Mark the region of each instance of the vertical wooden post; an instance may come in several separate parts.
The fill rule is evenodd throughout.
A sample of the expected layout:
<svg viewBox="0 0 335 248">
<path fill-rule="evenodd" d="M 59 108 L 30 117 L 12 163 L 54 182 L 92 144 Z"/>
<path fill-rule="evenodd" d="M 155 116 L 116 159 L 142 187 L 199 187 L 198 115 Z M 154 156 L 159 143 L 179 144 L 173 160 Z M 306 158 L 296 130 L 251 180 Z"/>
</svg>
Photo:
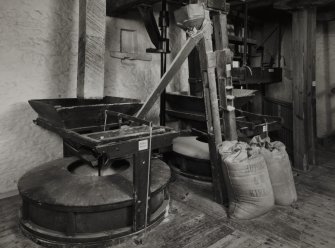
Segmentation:
<svg viewBox="0 0 335 248">
<path fill-rule="evenodd" d="M 106 0 L 79 0 L 79 41 L 77 87 L 77 98 L 102 98 L 104 94 L 104 64 L 105 46 Z"/>
<path fill-rule="evenodd" d="M 148 216 L 149 212 L 148 211 L 148 194 L 147 189 L 149 189 L 150 179 L 148 181 L 148 170 L 150 170 L 149 163 L 149 149 L 137 152 L 134 156 L 133 175 L 134 199 L 134 209 L 133 230 L 136 231 L 141 230 L 147 226 Z M 146 142 L 150 142 L 147 139 Z"/>
<path fill-rule="evenodd" d="M 313 85 L 315 81 L 315 61 L 316 39 L 316 8 L 314 7 L 307 8 L 296 10 L 293 13 L 292 34 L 293 32 L 293 119 L 294 167 L 301 170 L 307 170 L 310 163 L 314 163 L 315 157 L 315 128 L 313 118 Z"/>
<path fill-rule="evenodd" d="M 201 66 L 203 77 L 203 81 L 204 89 L 207 88 L 209 89 L 210 100 L 211 104 L 212 120 L 213 130 L 210 130 L 214 133 L 217 144 L 220 144 L 222 141 L 222 137 L 220 121 L 218 100 L 217 91 L 215 70 L 216 66 L 216 57 L 213 51 L 212 37 L 213 29 L 209 26 L 211 25 L 211 21 L 209 17 L 209 11 L 206 10 L 206 20 L 203 25 L 209 25 L 204 32 L 204 38 L 199 42 L 198 47 L 199 54 L 201 62 Z"/>
<path fill-rule="evenodd" d="M 223 125 L 225 140 L 237 140 L 236 123 L 235 110 L 233 101 L 234 99 L 233 93 L 233 88 L 232 77 L 231 73 L 233 56 L 231 51 L 228 49 L 228 45 L 227 22 L 227 15 L 224 13 L 218 13 L 213 16 L 213 23 L 215 35 L 215 44 L 217 52 L 217 72 L 218 84 L 219 92 L 220 104 L 224 111 L 223 114 Z"/>
<path fill-rule="evenodd" d="M 217 147 L 222 141 L 222 137 L 217 92 L 215 69 L 216 69 L 216 56 L 213 50 L 212 36 L 213 30 L 211 26 L 211 21 L 209 15 L 209 11 L 205 10 L 205 21 L 203 25 L 209 25 L 205 28 L 204 37 L 199 43 L 197 47 L 200 59 L 200 65 L 202 73 L 202 78 L 204 94 L 204 100 L 205 104 L 207 125 L 209 141 L 209 146 L 211 161 L 212 176 L 213 184 L 214 198 L 216 202 L 223 204 L 226 200 L 225 185 L 223 177 L 223 173 L 220 164 L 220 157 L 218 153 Z"/>
</svg>

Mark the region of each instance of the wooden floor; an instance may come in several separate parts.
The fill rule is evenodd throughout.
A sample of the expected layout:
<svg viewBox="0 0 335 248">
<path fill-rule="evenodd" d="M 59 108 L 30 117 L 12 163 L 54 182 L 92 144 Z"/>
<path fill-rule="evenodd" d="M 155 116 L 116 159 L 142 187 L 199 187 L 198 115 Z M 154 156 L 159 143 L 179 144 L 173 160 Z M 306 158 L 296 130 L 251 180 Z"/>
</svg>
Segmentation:
<svg viewBox="0 0 335 248">
<path fill-rule="evenodd" d="M 229 248 L 260 247 L 304 247 L 331 248 L 335 247 L 335 155 L 330 153 L 322 152 L 318 156 L 320 165 L 314 168 L 309 172 L 297 175 L 296 182 L 299 199 L 297 203 L 289 207 L 276 207 L 269 213 L 257 219 L 250 221 L 235 221 L 227 219 L 224 208 L 212 202 L 209 198 L 209 193 L 204 187 L 192 186 L 183 180 L 178 179 L 169 186 L 172 200 L 168 218 L 154 229 L 150 231 L 142 238 L 135 237 L 124 243 L 114 246 L 118 248 L 129 248 L 136 247 L 140 248 L 177 247 L 197 248 L 204 247 L 216 248 L 225 247 Z M 39 247 L 22 236 L 17 227 L 17 217 L 20 201 L 17 196 L 0 201 L 0 247 L 8 248 L 19 247 Z"/>
</svg>

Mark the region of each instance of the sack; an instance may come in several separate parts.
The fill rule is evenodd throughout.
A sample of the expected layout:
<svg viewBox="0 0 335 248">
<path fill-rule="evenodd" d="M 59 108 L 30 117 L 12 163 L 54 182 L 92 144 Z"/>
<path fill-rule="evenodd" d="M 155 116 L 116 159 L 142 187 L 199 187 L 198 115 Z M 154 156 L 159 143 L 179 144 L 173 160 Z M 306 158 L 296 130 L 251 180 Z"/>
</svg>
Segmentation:
<svg viewBox="0 0 335 248">
<path fill-rule="evenodd" d="M 270 140 L 264 140 L 257 145 L 260 146 L 260 152 L 263 156 L 266 162 L 272 186 L 274 194 L 275 199 L 275 203 L 279 205 L 290 205 L 297 200 L 297 195 L 292 171 L 290 162 L 289 157 L 286 151 L 285 145 L 281 142 L 276 141 L 271 143 Z"/>
<path fill-rule="evenodd" d="M 225 141 L 219 148 L 222 159 L 223 166 L 225 166 L 227 173 L 227 177 L 226 181 L 228 185 L 229 209 L 228 213 L 230 217 L 240 219 L 252 219 L 268 212 L 274 205 L 274 196 L 265 160 L 264 159 L 257 149 L 251 149 L 246 143 L 240 142 L 234 145 L 230 142 Z"/>
<path fill-rule="evenodd" d="M 236 141 L 225 141 L 218 146 L 218 150 L 221 156 L 221 165 L 225 183 L 225 185 L 227 189 L 227 194 L 229 201 L 230 202 L 234 197 L 233 190 L 230 181 L 229 175 L 228 168 L 224 162 L 224 160 L 232 154 L 234 150 L 235 145 L 239 142 Z"/>
</svg>

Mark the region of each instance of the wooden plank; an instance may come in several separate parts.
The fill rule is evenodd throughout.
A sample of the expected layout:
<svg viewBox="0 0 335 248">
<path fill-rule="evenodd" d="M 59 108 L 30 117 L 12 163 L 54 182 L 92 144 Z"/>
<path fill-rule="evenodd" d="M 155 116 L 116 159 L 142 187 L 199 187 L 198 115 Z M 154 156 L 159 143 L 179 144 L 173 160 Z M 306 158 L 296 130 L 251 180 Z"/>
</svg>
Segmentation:
<svg viewBox="0 0 335 248">
<path fill-rule="evenodd" d="M 79 38 L 78 65 L 77 98 L 103 98 L 104 94 L 104 65 L 105 43 L 105 29 L 106 23 L 105 19 L 106 11 L 106 0 L 79 0 Z"/>
<path fill-rule="evenodd" d="M 274 7 L 280 9 L 289 10 L 303 8 L 314 7 L 318 6 L 322 6 L 334 3 L 334 1 L 332 0 L 276 0 L 274 4 Z"/>
<path fill-rule="evenodd" d="M 222 141 L 221 126 L 220 121 L 218 99 L 217 93 L 216 78 L 215 70 L 216 68 L 216 59 L 214 51 L 213 53 L 212 34 L 213 30 L 212 28 L 212 24 L 209 18 L 209 11 L 205 11 L 207 18 L 205 22 L 207 22 L 207 26 L 206 26 L 204 34 L 204 38 L 199 42 L 198 46 L 197 46 L 201 62 L 201 67 L 203 74 L 203 81 L 204 89 L 207 88 L 209 89 L 209 93 L 211 114 L 212 119 L 213 131 L 215 138 L 216 144 L 220 144 Z"/>
<path fill-rule="evenodd" d="M 140 5 L 152 5 L 161 1 L 162 0 L 107 0 L 107 16 L 112 16 L 119 15 L 119 14 L 135 8 L 139 6 Z M 183 5 L 184 0 L 169 0 L 166 2 L 173 4 Z"/>
<path fill-rule="evenodd" d="M 306 86 L 306 118 L 307 116 L 306 122 L 307 128 L 306 132 L 308 140 L 308 145 L 307 150 L 309 155 L 308 160 L 309 164 L 316 165 L 316 154 L 315 154 L 317 134 L 316 117 L 316 55 L 316 35 L 317 31 L 316 24 L 316 19 L 317 13 L 315 7 L 308 9 L 307 25 L 308 29 L 308 36 L 307 58 L 307 63 L 308 67 L 305 67 L 305 71 L 307 79 Z"/>
<path fill-rule="evenodd" d="M 215 141 L 215 138 L 213 134 L 209 134 L 208 137 L 208 141 L 210 156 L 210 161 L 212 174 L 212 178 L 214 197 L 214 201 L 220 204 L 223 204 L 228 203 L 228 196 L 227 187 L 225 187 L 225 184 L 224 173 L 221 166 L 222 162 L 221 161 L 221 157 L 218 152 L 217 149 L 217 145 Z"/>
<path fill-rule="evenodd" d="M 137 118 L 144 118 L 149 111 L 165 89 L 166 87 L 184 62 L 193 49 L 203 37 L 203 32 L 198 32 L 198 33 L 188 39 L 174 59 L 169 68 L 160 80 L 153 92 L 150 95 L 139 111 L 136 115 Z"/>
<path fill-rule="evenodd" d="M 119 158 L 133 152 L 138 150 L 138 142 L 142 140 L 147 139 L 150 137 L 148 136 L 144 136 L 146 137 L 142 137 L 135 139 L 134 139 L 127 141 L 123 141 L 116 143 L 109 143 L 100 145 L 96 147 L 96 151 L 100 153 L 107 153 L 109 154 L 109 158 L 113 159 L 114 158 Z M 152 150 L 171 146 L 172 142 L 173 139 L 179 136 L 180 135 L 176 132 L 172 131 L 171 132 L 162 134 L 158 134 L 152 137 L 152 145 L 151 143 Z"/>
<path fill-rule="evenodd" d="M 213 22 L 215 41 L 215 46 L 216 50 L 223 50 L 223 49 L 228 47 L 229 43 L 227 31 L 227 15 L 225 14 L 217 14 L 213 16 Z M 242 38 L 241 41 L 242 43 Z"/>
<path fill-rule="evenodd" d="M 205 21 L 204 23 L 205 27 L 204 38 L 199 43 L 197 47 L 199 55 L 202 74 L 202 78 L 204 93 L 204 99 L 206 114 L 207 127 L 209 138 L 209 145 L 211 161 L 212 179 L 213 183 L 214 199 L 217 203 L 223 204 L 227 199 L 225 192 L 225 184 L 223 178 L 222 170 L 220 165 L 218 152 L 217 147 L 222 141 L 221 125 L 220 120 L 218 100 L 217 94 L 216 79 L 215 68 L 216 70 L 216 59 L 214 51 L 213 53 L 212 34 L 213 32 L 212 23 L 209 17 L 209 11 L 205 10 Z"/>
<path fill-rule="evenodd" d="M 316 22 L 316 8 L 310 8 L 308 9 L 304 9 L 293 12 L 293 24 L 292 28 L 293 36 L 293 107 L 293 132 L 294 154 L 294 167 L 300 170 L 307 170 L 309 166 L 307 165 L 314 160 L 315 141 L 314 132 L 315 134 L 314 127 L 312 101 L 312 85 L 315 80 L 315 70 Z"/>
<path fill-rule="evenodd" d="M 222 118 L 223 118 L 223 125 L 225 140 L 237 140 L 236 121 L 234 105 L 232 98 L 233 94 L 232 92 L 233 88 L 231 71 L 232 65 L 233 55 L 228 48 L 227 22 L 227 18 L 226 14 L 219 13 L 213 16 L 213 21 L 215 36 L 215 45 L 217 52 L 217 74 L 219 91 L 219 95 L 221 106 L 224 110 Z"/>
<path fill-rule="evenodd" d="M 333 0 L 248 0 L 244 1 L 236 0 L 230 0 L 229 3 L 232 6 L 240 5 L 244 2 L 248 3 L 251 9 L 252 8 L 258 8 L 272 6 L 279 9 L 290 10 L 299 8 L 303 7 L 314 6 L 322 6 L 327 5 L 333 3 Z"/>
<path fill-rule="evenodd" d="M 101 144 L 106 143 L 112 142 L 116 142 L 128 140 L 134 138 L 139 138 L 144 136 L 148 136 L 150 132 L 148 126 L 137 126 L 135 127 L 127 128 L 123 128 L 115 130 L 87 134 L 83 134 L 84 137 L 88 137 L 92 139 L 94 139 Z M 155 127 L 152 132 L 152 135 L 161 134 L 165 133 L 166 129 L 165 128 Z"/>
<path fill-rule="evenodd" d="M 131 8 L 135 8 L 141 4 L 150 5 L 154 3 L 160 1 L 158 0 L 121 0 L 123 1 L 117 0 L 107 0 L 107 15 L 109 16 L 115 14 L 116 14 L 121 11 L 125 11 L 131 9 Z"/>
<path fill-rule="evenodd" d="M 148 176 L 150 168 L 149 154 L 150 154 L 149 148 L 143 151 L 140 151 L 134 155 L 133 183 L 134 185 L 134 211 L 133 230 L 135 231 L 140 230 L 146 227 L 148 223 L 148 213 L 149 215 L 148 206 L 148 197 L 151 192 L 148 192 L 150 183 Z M 148 144 L 150 142 L 147 138 Z"/>
</svg>

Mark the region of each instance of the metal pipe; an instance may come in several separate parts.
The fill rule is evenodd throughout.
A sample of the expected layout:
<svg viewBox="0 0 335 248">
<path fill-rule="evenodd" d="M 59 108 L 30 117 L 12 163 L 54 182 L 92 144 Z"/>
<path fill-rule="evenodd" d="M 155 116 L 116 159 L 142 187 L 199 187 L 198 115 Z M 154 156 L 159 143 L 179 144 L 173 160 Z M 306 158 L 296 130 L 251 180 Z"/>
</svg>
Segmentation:
<svg viewBox="0 0 335 248">
<path fill-rule="evenodd" d="M 167 8 L 167 4 L 166 0 L 162 0 L 162 9 L 160 13 L 160 19 L 159 23 L 161 31 L 161 41 L 162 47 L 161 58 L 161 76 L 162 78 L 166 71 L 167 56 L 166 55 L 168 49 L 167 34 L 167 28 L 169 24 L 167 20 L 168 16 Z M 165 126 L 165 122 L 166 122 L 165 118 L 166 104 L 166 90 L 164 90 L 161 95 L 160 98 L 160 124 L 161 126 Z"/>
<path fill-rule="evenodd" d="M 248 42 L 247 43 L 248 35 L 248 6 L 246 1 L 245 0 L 244 7 L 244 41 L 243 58 L 243 66 L 246 66 L 247 64 L 247 58 Z"/>
</svg>

